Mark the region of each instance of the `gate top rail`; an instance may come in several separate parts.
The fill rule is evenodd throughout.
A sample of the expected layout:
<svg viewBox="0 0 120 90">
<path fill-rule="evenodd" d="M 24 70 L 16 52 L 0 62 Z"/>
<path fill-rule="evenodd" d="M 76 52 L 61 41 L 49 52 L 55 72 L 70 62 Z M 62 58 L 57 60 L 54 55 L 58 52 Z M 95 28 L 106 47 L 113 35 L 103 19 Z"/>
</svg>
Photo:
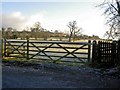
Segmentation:
<svg viewBox="0 0 120 90">
<path fill-rule="evenodd" d="M 88 45 L 89 43 L 88 42 L 61 42 L 61 41 L 29 41 L 33 43 L 52 43 L 52 44 L 77 44 L 78 45 L 80 44 L 80 45 L 84 45 L 87 44 Z M 91 44 L 90 45 L 91 45 Z"/>
<path fill-rule="evenodd" d="M 50 43 L 55 44 L 71 44 L 84 45 L 92 45 L 92 43 L 84 42 L 69 42 L 55 41 L 43 41 L 33 40 L 29 40 L 29 42 L 34 43 L 43 43 L 52 44 Z M 28 40 L 18 40 L 10 39 L 6 39 L 6 42 L 10 42 L 17 43 L 18 41 L 18 43 L 22 42 L 26 42 Z"/>
<path fill-rule="evenodd" d="M 6 39 L 3 41 L 8 42 L 19 43 L 23 43 L 28 41 L 26 40 L 18 40 L 10 39 Z"/>
</svg>

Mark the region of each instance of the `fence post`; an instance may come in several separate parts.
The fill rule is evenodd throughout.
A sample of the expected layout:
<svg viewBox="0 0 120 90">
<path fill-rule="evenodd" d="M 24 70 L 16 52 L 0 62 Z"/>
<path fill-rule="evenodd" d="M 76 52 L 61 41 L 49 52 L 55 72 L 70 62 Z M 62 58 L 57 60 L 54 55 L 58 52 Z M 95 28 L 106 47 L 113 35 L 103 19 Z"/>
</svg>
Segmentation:
<svg viewBox="0 0 120 90">
<path fill-rule="evenodd" d="M 114 41 L 112 42 L 111 53 L 111 62 L 110 60 L 111 64 L 115 65 L 116 59 L 116 41 Z"/>
<path fill-rule="evenodd" d="M 27 60 L 29 60 L 29 38 L 27 36 Z"/>
<path fill-rule="evenodd" d="M 95 62 L 97 55 L 97 54 L 96 51 L 97 53 L 96 49 L 97 51 L 96 47 L 97 49 L 96 45 L 97 43 L 94 39 L 92 49 L 92 66 L 96 65 L 95 64 Z"/>
<path fill-rule="evenodd" d="M 0 60 L 2 60 L 2 39 L 0 37 Z"/>
<path fill-rule="evenodd" d="M 88 43 L 88 65 L 90 62 L 91 56 L 90 58 L 91 54 L 91 40 L 89 40 Z"/>
<path fill-rule="evenodd" d="M 98 41 L 98 45 L 97 49 L 98 53 L 97 62 L 100 66 L 101 63 L 101 46 L 102 42 L 100 41 Z"/>
<path fill-rule="evenodd" d="M 1 53 L 3 59 L 3 57 L 4 51 L 3 46 L 4 48 L 3 37 L 1 40 Z"/>
<path fill-rule="evenodd" d="M 120 65 L 120 38 L 118 41 L 118 56 L 117 54 L 118 58 L 118 65 Z"/>
<path fill-rule="evenodd" d="M 6 39 L 4 39 L 4 55 L 6 58 Z"/>
</svg>

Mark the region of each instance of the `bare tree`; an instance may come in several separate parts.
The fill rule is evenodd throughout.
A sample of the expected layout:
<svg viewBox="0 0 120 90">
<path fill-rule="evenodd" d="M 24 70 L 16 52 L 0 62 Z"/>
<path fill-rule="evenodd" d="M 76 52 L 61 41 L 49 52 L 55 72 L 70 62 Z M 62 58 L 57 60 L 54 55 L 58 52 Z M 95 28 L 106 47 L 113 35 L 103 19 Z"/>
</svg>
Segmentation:
<svg viewBox="0 0 120 90">
<path fill-rule="evenodd" d="M 6 31 L 5 36 L 6 39 L 10 39 L 12 37 L 12 33 L 13 29 L 12 27 L 8 27 Z"/>
<path fill-rule="evenodd" d="M 98 6 L 101 6 L 99 7 L 105 8 L 104 15 L 106 15 L 107 22 L 105 23 L 108 24 L 110 27 L 109 32 L 108 30 L 105 34 L 106 37 L 107 35 L 108 39 L 110 38 L 115 39 L 113 38 L 119 37 L 120 33 L 120 1 L 116 0 L 104 0 L 104 2 Z"/>
<path fill-rule="evenodd" d="M 75 21 L 71 21 L 73 22 L 68 22 L 70 23 L 66 26 L 68 26 L 70 31 L 69 38 L 69 42 L 71 42 L 71 38 L 73 37 L 73 42 L 75 40 L 75 36 L 79 33 L 81 33 L 81 28 L 78 28 L 77 26 L 77 22 Z"/>
<path fill-rule="evenodd" d="M 31 31 L 32 33 L 31 37 L 32 36 L 36 39 L 40 37 L 40 32 L 42 28 L 40 22 L 36 22 L 32 28 L 31 26 Z"/>
<path fill-rule="evenodd" d="M 39 32 L 40 31 L 42 27 L 41 28 L 41 23 L 40 22 L 36 22 L 34 25 L 34 27 L 36 30 L 36 32 Z"/>
<path fill-rule="evenodd" d="M 80 28 L 76 27 L 78 28 L 74 30 L 73 43 L 75 41 L 76 37 L 80 36 L 82 33 L 82 28 Z"/>
<path fill-rule="evenodd" d="M 5 38 L 5 29 L 6 28 L 2 27 L 2 38 Z"/>
<path fill-rule="evenodd" d="M 20 35 L 21 39 L 26 39 L 27 32 L 24 28 Z"/>
</svg>

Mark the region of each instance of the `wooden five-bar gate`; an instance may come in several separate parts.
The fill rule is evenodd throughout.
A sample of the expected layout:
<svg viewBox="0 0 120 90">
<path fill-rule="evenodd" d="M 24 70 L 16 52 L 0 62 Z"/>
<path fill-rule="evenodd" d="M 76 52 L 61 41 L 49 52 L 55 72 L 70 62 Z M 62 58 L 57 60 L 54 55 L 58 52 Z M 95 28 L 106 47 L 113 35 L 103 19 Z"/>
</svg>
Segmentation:
<svg viewBox="0 0 120 90">
<path fill-rule="evenodd" d="M 54 62 L 61 61 L 63 62 L 86 63 L 86 62 L 89 63 L 91 59 L 91 45 L 92 45 L 91 41 L 85 42 L 63 42 L 47 41 L 39 41 L 35 40 L 37 41 L 29 40 L 6 40 L 6 39 L 2 42 L 4 42 L 4 55 L 5 57 L 9 57 L 26 58 L 27 60 L 31 59 L 46 60 L 50 60 Z"/>
</svg>

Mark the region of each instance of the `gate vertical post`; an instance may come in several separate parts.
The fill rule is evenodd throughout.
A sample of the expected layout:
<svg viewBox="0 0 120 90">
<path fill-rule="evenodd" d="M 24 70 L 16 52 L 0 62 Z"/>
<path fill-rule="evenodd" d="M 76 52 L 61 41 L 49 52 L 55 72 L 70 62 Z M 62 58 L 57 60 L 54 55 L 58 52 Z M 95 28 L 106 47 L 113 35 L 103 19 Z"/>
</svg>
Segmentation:
<svg viewBox="0 0 120 90">
<path fill-rule="evenodd" d="M 98 49 L 97 47 L 98 51 L 97 49 L 98 53 L 97 62 L 100 66 L 101 62 L 101 46 L 102 42 L 100 41 L 98 41 Z"/>
<path fill-rule="evenodd" d="M 118 59 L 118 65 L 120 65 L 120 38 L 118 41 L 118 55 L 117 53 Z"/>
<path fill-rule="evenodd" d="M 96 47 L 97 49 L 96 45 L 97 43 L 94 39 L 92 47 L 92 66 L 96 65 L 95 64 L 95 62 L 97 55 L 96 51 L 97 53 L 96 49 L 97 51 Z"/>
<path fill-rule="evenodd" d="M 89 40 L 88 43 L 88 65 L 90 62 L 91 56 L 90 58 L 91 54 L 91 40 Z"/>
<path fill-rule="evenodd" d="M 0 60 L 2 60 L 2 38 L 0 38 Z"/>
<path fill-rule="evenodd" d="M 4 42 L 5 39 L 4 38 L 0 39 L 3 41 L 0 42 L 2 43 L 1 46 L 2 44 L 1 48 L 2 58 L 4 57 L 4 53 L 5 51 L 4 50 L 5 46 L 4 48 L 5 43 L 4 45 L 5 40 Z"/>
<path fill-rule="evenodd" d="M 4 39 L 4 55 L 6 58 L 6 39 Z"/>
<path fill-rule="evenodd" d="M 3 41 L 3 37 L 1 40 L 1 54 L 3 59 L 3 52 L 4 54 L 3 50 L 4 52 L 3 48 L 3 44 L 4 46 Z"/>
<path fill-rule="evenodd" d="M 27 60 L 29 60 L 29 38 L 27 36 Z"/>
<path fill-rule="evenodd" d="M 111 64 L 115 65 L 116 59 L 116 42 L 114 41 L 112 42 L 111 53 L 111 62 L 110 60 Z"/>
</svg>

